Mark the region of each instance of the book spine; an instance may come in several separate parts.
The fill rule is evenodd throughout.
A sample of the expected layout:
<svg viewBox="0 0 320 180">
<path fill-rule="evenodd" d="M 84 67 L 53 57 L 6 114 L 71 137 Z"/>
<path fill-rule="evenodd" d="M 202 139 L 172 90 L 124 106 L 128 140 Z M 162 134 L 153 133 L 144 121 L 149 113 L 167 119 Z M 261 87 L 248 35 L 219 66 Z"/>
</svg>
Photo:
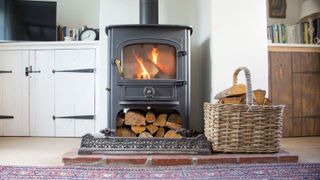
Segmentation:
<svg viewBox="0 0 320 180">
<path fill-rule="evenodd" d="M 306 22 L 302 25 L 304 25 L 303 28 L 304 26 L 303 30 L 304 40 L 304 44 L 309 44 L 308 28 L 308 23 Z"/>
<path fill-rule="evenodd" d="M 283 43 L 283 42 L 282 39 L 283 41 L 282 36 L 282 28 L 281 24 L 278 24 L 278 41 L 279 43 Z"/>
</svg>

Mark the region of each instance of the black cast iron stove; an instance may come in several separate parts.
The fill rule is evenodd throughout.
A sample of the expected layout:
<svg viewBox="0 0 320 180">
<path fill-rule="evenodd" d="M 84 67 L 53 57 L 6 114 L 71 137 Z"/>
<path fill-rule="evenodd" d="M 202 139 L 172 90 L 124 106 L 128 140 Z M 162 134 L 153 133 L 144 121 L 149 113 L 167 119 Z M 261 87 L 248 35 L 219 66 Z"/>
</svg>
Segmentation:
<svg viewBox="0 0 320 180">
<path fill-rule="evenodd" d="M 189 83 L 190 77 L 189 69 L 190 65 L 189 44 L 189 39 L 192 29 L 186 26 L 166 25 L 117 25 L 107 27 L 107 33 L 109 37 L 109 68 L 110 72 L 109 76 L 110 88 L 109 121 L 109 125 L 112 129 L 116 129 L 116 119 L 119 113 L 126 109 L 155 110 L 159 112 L 176 111 L 183 117 L 182 126 L 188 128 L 189 109 L 190 97 Z"/>
<path fill-rule="evenodd" d="M 188 129 L 190 101 L 190 37 L 193 29 L 189 26 L 171 25 L 158 25 L 158 0 L 140 0 L 140 24 L 134 25 L 114 25 L 106 27 L 106 32 L 108 36 L 108 70 L 109 74 L 108 95 L 108 120 L 109 134 L 104 138 L 95 138 L 90 135 L 84 136 L 79 154 L 91 154 L 99 152 L 122 152 L 125 150 L 131 152 L 157 150 L 158 153 L 168 151 L 176 153 L 182 152 L 199 153 L 203 154 L 210 153 L 206 139 L 203 135 L 193 138 L 172 139 L 158 138 L 143 139 L 135 137 L 132 138 L 112 137 L 115 133 L 117 127 L 116 120 L 128 111 L 132 109 L 144 112 L 152 111 L 156 113 L 177 113 L 181 115 L 182 119 L 182 128 Z M 96 148 L 96 152 L 91 150 Z"/>
</svg>

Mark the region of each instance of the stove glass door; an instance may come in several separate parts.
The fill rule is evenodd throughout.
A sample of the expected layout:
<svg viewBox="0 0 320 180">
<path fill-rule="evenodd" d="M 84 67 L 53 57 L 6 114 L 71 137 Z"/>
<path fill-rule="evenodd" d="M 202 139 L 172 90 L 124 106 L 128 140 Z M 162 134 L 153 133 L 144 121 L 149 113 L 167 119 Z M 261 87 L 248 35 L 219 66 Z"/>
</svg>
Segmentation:
<svg viewBox="0 0 320 180">
<path fill-rule="evenodd" d="M 124 79 L 148 80 L 149 79 L 176 79 L 176 56 L 176 48 L 170 45 L 162 44 L 142 43 L 140 44 L 132 44 L 124 47 L 122 51 L 123 67 L 122 65 Z"/>
</svg>

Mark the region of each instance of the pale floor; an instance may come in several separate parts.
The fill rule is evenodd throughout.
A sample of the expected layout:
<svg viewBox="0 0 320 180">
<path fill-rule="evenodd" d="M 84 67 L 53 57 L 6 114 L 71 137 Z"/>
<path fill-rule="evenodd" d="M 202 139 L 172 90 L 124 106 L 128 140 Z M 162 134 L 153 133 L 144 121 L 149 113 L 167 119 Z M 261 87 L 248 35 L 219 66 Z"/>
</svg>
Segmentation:
<svg viewBox="0 0 320 180">
<path fill-rule="evenodd" d="M 61 157 L 64 153 L 68 151 L 79 147 L 81 139 L 79 138 L 50 138 L 28 137 L 0 137 L 0 165 L 21 165 L 44 166 L 62 166 Z M 285 150 L 295 154 L 299 156 L 299 162 L 316 162 L 320 163 L 320 137 L 305 137 L 301 138 L 282 138 L 281 148 Z"/>
</svg>

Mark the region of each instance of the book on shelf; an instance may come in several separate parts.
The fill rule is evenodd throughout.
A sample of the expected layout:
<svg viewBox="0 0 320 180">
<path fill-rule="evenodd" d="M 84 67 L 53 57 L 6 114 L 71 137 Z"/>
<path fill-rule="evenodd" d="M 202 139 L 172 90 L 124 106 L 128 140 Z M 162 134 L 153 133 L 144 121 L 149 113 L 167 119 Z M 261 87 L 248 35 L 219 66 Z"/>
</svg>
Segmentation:
<svg viewBox="0 0 320 180">
<path fill-rule="evenodd" d="M 309 31 L 310 24 L 307 22 L 299 23 L 291 25 L 283 24 L 284 23 L 278 24 L 274 24 L 267 27 L 268 40 L 273 43 L 280 43 L 301 44 L 313 44 L 320 43 L 320 18 L 318 18 L 314 20 L 312 24 L 314 29 L 312 41 L 310 36 Z"/>
<path fill-rule="evenodd" d="M 64 41 L 65 36 L 66 37 L 71 37 L 74 41 L 78 41 L 80 40 L 80 36 L 79 38 L 81 32 L 83 31 L 85 27 L 77 28 L 70 28 L 66 26 L 62 26 L 58 25 L 57 28 L 57 40 L 60 41 Z"/>
</svg>

